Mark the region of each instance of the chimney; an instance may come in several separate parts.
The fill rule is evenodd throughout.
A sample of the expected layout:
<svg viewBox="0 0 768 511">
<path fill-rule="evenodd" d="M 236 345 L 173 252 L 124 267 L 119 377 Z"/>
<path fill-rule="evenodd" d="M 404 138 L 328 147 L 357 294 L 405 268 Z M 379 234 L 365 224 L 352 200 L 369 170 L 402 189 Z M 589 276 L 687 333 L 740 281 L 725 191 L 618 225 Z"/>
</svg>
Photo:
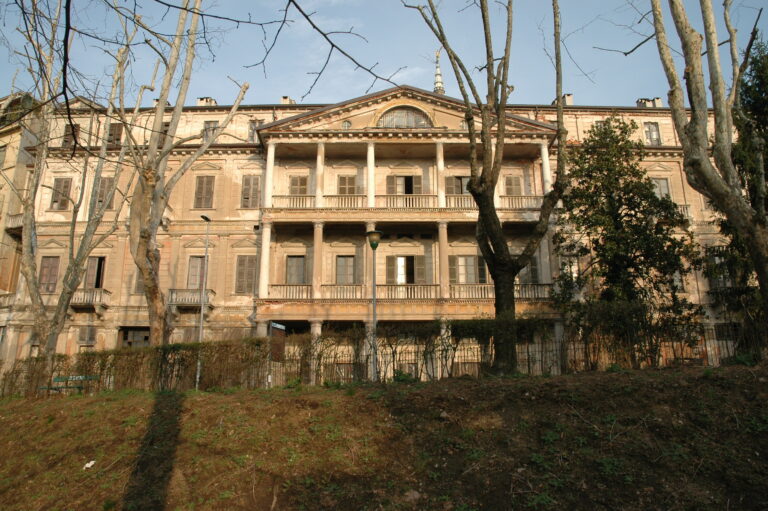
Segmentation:
<svg viewBox="0 0 768 511">
<path fill-rule="evenodd" d="M 282 96 L 281 100 L 281 104 L 286 105 L 296 104 L 296 101 L 289 96 Z"/>
<path fill-rule="evenodd" d="M 638 108 L 663 108 L 663 103 L 660 97 L 656 97 L 654 98 L 637 98 L 636 104 Z"/>
<path fill-rule="evenodd" d="M 663 108 L 663 106 L 664 106 L 661 98 L 660 97 L 656 97 L 654 98 L 653 99 L 653 107 L 658 108 Z"/>
<path fill-rule="evenodd" d="M 567 93 L 562 96 L 564 106 L 572 106 L 573 104 L 573 94 L 571 93 Z M 557 101 L 553 100 L 551 104 L 552 106 L 556 105 Z"/>
<path fill-rule="evenodd" d="M 217 106 L 217 104 L 216 100 L 211 97 L 198 97 L 196 105 L 199 106 Z"/>
</svg>

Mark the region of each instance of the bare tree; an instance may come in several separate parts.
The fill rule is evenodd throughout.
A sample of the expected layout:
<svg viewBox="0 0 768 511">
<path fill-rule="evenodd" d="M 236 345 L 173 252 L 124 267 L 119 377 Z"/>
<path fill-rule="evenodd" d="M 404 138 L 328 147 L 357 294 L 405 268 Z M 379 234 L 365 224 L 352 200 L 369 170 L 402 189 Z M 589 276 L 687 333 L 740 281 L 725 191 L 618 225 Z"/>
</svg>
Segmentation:
<svg viewBox="0 0 768 511">
<path fill-rule="evenodd" d="M 477 34 L 484 39 L 485 58 L 480 70 L 485 80 L 486 95 L 482 97 L 481 84 L 473 77 L 472 70 L 455 51 L 443 24 L 435 0 L 429 0 L 426 5 L 410 4 L 403 0 L 405 6 L 418 11 L 447 54 L 465 106 L 465 117 L 469 132 L 469 159 L 471 175 L 468 188 L 478 207 L 479 215 L 476 230 L 476 239 L 494 282 L 496 316 L 515 317 L 515 278 L 531 261 L 537 248 L 549 229 L 551 216 L 561 196 L 564 186 L 565 143 L 567 132 L 563 125 L 562 82 L 560 51 L 560 20 L 558 0 L 553 0 L 558 131 L 558 162 L 557 175 L 551 190 L 546 190 L 539 219 L 525 239 L 525 246 L 520 254 L 513 254 L 494 204 L 494 192 L 500 175 L 506 139 L 508 98 L 513 89 L 509 84 L 513 14 L 513 1 L 499 2 L 507 21 L 502 55 L 495 55 L 489 2 L 485 0 L 470 3 L 479 11 L 483 31 Z M 494 372 L 509 373 L 516 371 L 516 334 L 512 330 L 503 338 L 495 339 Z M 479 133 L 475 123 L 479 117 Z"/>
<path fill-rule="evenodd" d="M 737 35 L 730 18 L 731 0 L 725 0 L 723 6 L 724 21 L 729 35 L 729 63 L 721 64 L 715 15 L 711 0 L 700 0 L 700 9 L 703 20 L 703 35 L 693 28 L 682 0 L 669 0 L 670 11 L 681 46 L 685 67 L 683 75 L 685 90 L 673 60 L 666 31 L 661 0 L 651 0 L 657 47 L 670 89 L 668 94 L 674 125 L 682 145 L 684 170 L 689 184 L 712 202 L 718 211 L 722 212 L 737 235 L 744 240 L 755 269 L 761 292 L 763 318 L 768 318 L 768 230 L 765 205 L 766 189 L 764 164 L 760 181 L 750 190 L 756 197 L 746 194 L 733 158 L 734 115 L 744 115 L 738 107 L 739 89 L 742 74 L 745 70 L 755 35 L 753 30 L 743 59 L 740 63 Z M 730 65 L 731 90 L 727 93 L 724 82 Z M 713 117 L 709 116 L 707 87 L 711 93 Z M 685 106 L 685 96 L 689 101 L 690 111 Z M 712 139 L 709 134 L 710 125 L 714 134 Z M 705 60 L 709 78 L 705 77 Z"/>
<path fill-rule="evenodd" d="M 115 54 L 106 109 L 92 109 L 93 102 L 85 101 L 88 106 L 84 116 L 90 124 L 83 135 L 78 136 L 71 123 L 72 147 L 68 155 L 51 156 L 50 146 L 56 126 L 55 120 L 63 115 L 60 89 L 64 65 L 62 61 L 63 50 L 70 42 L 62 33 L 63 2 L 39 2 L 19 0 L 15 3 L 19 10 L 21 23 L 18 29 L 26 44 L 17 51 L 34 84 L 35 108 L 26 113 L 20 121 L 24 128 L 35 135 L 37 141 L 32 149 L 34 159 L 25 183 L 20 187 L 15 186 L 9 176 L 1 175 L 20 203 L 22 210 L 22 239 L 21 270 L 29 296 L 32 325 L 30 342 L 51 354 L 56 350 L 57 340 L 67 318 L 71 301 L 84 276 L 85 264 L 94 248 L 114 232 L 123 201 L 119 201 L 113 217 L 105 219 L 105 214 L 116 193 L 121 193 L 117 184 L 131 181 L 130 177 L 121 176 L 124 152 L 108 155 L 108 135 L 116 97 L 123 86 L 128 60 L 128 53 L 135 31 L 123 33 Z M 79 183 L 68 193 L 52 189 L 54 199 L 69 218 L 67 251 L 61 291 L 53 304 L 46 303 L 38 270 L 38 243 L 41 202 L 40 190 L 51 187 L 46 179 L 52 165 L 76 175 Z M 101 179 L 106 167 L 115 167 L 110 179 Z"/>
</svg>

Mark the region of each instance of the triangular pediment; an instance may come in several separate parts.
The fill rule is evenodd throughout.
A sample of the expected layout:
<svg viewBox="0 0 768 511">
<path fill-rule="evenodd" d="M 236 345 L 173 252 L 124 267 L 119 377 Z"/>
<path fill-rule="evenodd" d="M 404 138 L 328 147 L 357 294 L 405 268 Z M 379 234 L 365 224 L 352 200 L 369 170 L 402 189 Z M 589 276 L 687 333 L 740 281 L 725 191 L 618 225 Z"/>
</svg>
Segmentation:
<svg viewBox="0 0 768 511">
<path fill-rule="evenodd" d="M 200 237 L 202 238 L 197 238 L 189 241 L 182 246 L 185 248 L 202 248 L 204 249 L 206 245 L 206 241 L 204 237 Z M 212 248 L 216 246 L 209 238 L 208 243 L 208 248 Z"/>
<path fill-rule="evenodd" d="M 56 239 L 50 239 L 45 242 L 41 244 L 41 248 L 66 248 L 67 246 L 68 245 Z"/>
<path fill-rule="evenodd" d="M 419 246 L 422 244 L 417 241 L 411 238 L 407 237 L 401 237 L 389 243 L 389 246 L 394 247 L 404 247 L 408 246 L 409 247 Z"/>
<path fill-rule="evenodd" d="M 308 247 L 310 243 L 300 238 L 292 238 L 281 243 L 281 247 Z"/>
<path fill-rule="evenodd" d="M 456 239 L 448 244 L 452 247 L 472 248 L 477 249 L 477 243 L 475 239 L 467 236 Z"/>
<path fill-rule="evenodd" d="M 360 244 L 360 242 L 356 242 L 350 238 L 341 238 L 337 240 L 332 241 L 329 245 L 332 247 L 358 247 Z"/>
<path fill-rule="evenodd" d="M 254 239 L 242 239 L 232 244 L 233 249 L 234 248 L 251 248 L 251 249 L 258 246 L 257 241 Z"/>
<path fill-rule="evenodd" d="M 645 172 L 653 171 L 668 172 L 672 170 L 670 167 L 660 163 L 655 163 L 647 167 L 645 167 Z"/>
<path fill-rule="evenodd" d="M 263 140 L 275 134 L 289 132 L 299 133 L 326 132 L 354 133 L 389 132 L 444 133 L 448 130 L 458 132 L 467 130 L 463 124 L 465 109 L 464 104 L 461 100 L 409 86 L 399 86 L 342 102 L 315 109 L 264 125 L 259 130 L 259 135 Z M 378 127 L 378 121 L 387 111 L 399 107 L 406 107 L 419 110 L 429 119 L 431 126 L 405 129 Z M 557 129 L 554 125 L 516 115 L 510 114 L 507 117 L 507 132 L 511 135 L 517 132 L 533 135 L 554 137 Z"/>
<path fill-rule="evenodd" d="M 192 170 L 204 171 L 215 170 L 221 170 L 222 167 L 211 162 L 202 162 L 192 167 Z"/>
<path fill-rule="evenodd" d="M 241 161 L 237 162 L 236 167 L 240 170 L 263 170 L 264 167 L 261 161 L 251 160 L 247 160 L 245 161 Z"/>
</svg>

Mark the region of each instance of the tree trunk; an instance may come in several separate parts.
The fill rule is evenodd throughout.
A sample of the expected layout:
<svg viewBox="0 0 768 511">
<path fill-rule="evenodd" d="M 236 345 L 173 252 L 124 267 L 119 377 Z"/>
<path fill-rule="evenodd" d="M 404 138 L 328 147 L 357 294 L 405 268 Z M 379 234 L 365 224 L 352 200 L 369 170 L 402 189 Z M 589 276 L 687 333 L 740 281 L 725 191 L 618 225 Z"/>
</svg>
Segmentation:
<svg viewBox="0 0 768 511">
<path fill-rule="evenodd" d="M 497 327 L 495 331 L 494 342 L 495 355 L 491 371 L 498 375 L 511 375 L 517 371 L 517 332 L 514 326 L 515 312 L 515 273 L 508 271 L 500 271 L 494 279 L 495 303 L 495 310 L 497 322 Z"/>
</svg>

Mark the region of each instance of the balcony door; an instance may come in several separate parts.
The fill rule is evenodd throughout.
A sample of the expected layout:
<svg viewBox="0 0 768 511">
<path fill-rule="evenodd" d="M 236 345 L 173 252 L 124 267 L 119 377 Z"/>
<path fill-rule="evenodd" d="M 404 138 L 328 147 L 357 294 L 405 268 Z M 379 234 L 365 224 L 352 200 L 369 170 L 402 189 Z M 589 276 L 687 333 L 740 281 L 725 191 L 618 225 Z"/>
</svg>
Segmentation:
<svg viewBox="0 0 768 511">
<path fill-rule="evenodd" d="M 425 256 L 387 256 L 386 263 L 386 268 L 387 284 L 393 285 L 426 284 Z"/>
<path fill-rule="evenodd" d="M 83 284 L 84 289 L 101 289 L 103 285 L 105 265 L 105 257 L 88 257 L 86 272 Z"/>
<path fill-rule="evenodd" d="M 190 256 L 189 262 L 187 284 L 187 289 L 201 289 L 203 285 L 204 256 Z"/>
</svg>

